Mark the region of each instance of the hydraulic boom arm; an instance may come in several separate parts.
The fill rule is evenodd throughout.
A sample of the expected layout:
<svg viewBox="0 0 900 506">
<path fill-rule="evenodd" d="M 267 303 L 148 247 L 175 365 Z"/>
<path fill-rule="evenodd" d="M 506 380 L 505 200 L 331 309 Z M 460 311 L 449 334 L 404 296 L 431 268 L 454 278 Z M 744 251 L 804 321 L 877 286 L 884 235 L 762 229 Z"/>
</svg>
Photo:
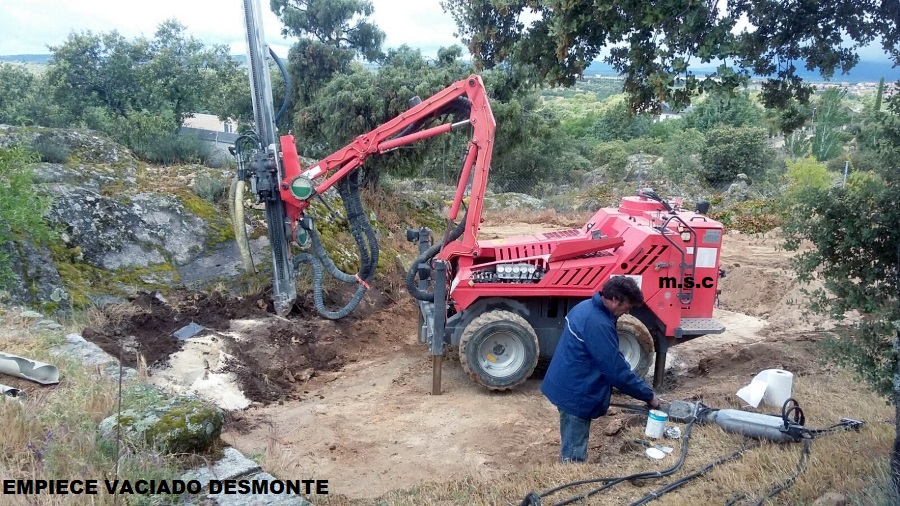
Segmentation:
<svg viewBox="0 0 900 506">
<path fill-rule="evenodd" d="M 255 131 L 241 135 L 235 145 L 239 180 L 249 180 L 256 201 L 264 203 L 274 272 L 273 300 L 276 313 L 283 316 L 290 312 L 296 297 L 296 268 L 302 263 L 308 263 L 313 269 L 314 299 L 317 311 L 328 319 L 344 318 L 359 303 L 377 266 L 378 247 L 374 232 L 362 208 L 358 193 L 358 170 L 369 156 L 382 154 L 404 146 L 467 126 L 473 129 L 456 192 L 448 216 L 450 222 L 456 220 L 471 178 L 471 190 L 466 218 L 452 238 L 438 255 L 445 260 L 457 255 L 477 255 L 477 237 L 494 139 L 495 122 L 481 77 L 473 75 L 454 83 L 395 118 L 356 139 L 348 145 L 305 169 L 301 167 L 293 135 L 278 137 L 260 13 L 259 0 L 243 0 L 243 6 L 255 124 Z M 352 274 L 343 272 L 335 266 L 322 246 L 311 218 L 303 213 L 313 198 L 335 186 L 343 201 L 352 234 L 360 251 L 360 271 Z M 350 302 L 337 312 L 325 309 L 322 294 L 322 277 L 325 272 L 342 281 L 359 285 Z M 430 126 L 435 120 L 451 114 L 459 116 L 462 108 L 467 119 Z M 311 244 L 311 252 L 293 253 L 293 243 L 305 248 Z"/>
<path fill-rule="evenodd" d="M 466 248 L 474 250 L 486 186 L 496 124 L 480 76 L 473 75 L 456 82 L 392 120 L 365 134 L 359 136 L 350 144 L 321 160 L 306 170 L 301 170 L 296 153 L 293 136 L 288 135 L 281 138 L 284 159 L 285 177 L 281 184 L 281 195 L 288 207 L 288 211 L 295 223 L 314 196 L 325 192 L 363 164 L 368 156 L 385 153 L 399 147 L 455 130 L 471 124 L 473 133 L 448 219 L 456 220 L 470 177 L 474 171 L 466 228 L 467 232 L 462 241 Z M 423 130 L 409 132 L 427 120 L 446 113 L 463 96 L 468 101 L 469 119 L 454 123 L 445 123 Z"/>
</svg>

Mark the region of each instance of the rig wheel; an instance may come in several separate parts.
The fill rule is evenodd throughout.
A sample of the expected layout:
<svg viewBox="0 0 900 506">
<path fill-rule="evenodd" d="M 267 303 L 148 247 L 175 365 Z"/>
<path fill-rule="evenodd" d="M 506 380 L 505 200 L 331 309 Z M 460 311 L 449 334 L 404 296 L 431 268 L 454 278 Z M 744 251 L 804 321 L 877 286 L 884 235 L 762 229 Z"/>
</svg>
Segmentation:
<svg viewBox="0 0 900 506">
<path fill-rule="evenodd" d="M 617 330 L 619 338 L 619 348 L 634 373 L 642 378 L 646 376 L 653 361 L 654 347 L 653 339 L 645 325 L 632 315 L 622 315 L 617 322 Z"/>
<path fill-rule="evenodd" d="M 533 372 L 538 360 L 538 338 L 532 326 L 522 317 L 509 311 L 493 310 L 480 315 L 467 325 L 460 339 L 459 354 L 461 365 L 469 377 L 478 384 L 492 390 L 505 390 L 515 387 L 528 379 Z"/>
</svg>

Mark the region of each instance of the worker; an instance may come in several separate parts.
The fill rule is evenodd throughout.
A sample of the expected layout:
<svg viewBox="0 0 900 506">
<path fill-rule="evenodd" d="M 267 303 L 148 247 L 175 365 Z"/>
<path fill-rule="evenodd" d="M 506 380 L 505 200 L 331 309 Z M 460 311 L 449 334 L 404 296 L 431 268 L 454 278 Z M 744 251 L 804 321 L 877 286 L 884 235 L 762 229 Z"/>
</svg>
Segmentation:
<svg viewBox="0 0 900 506">
<path fill-rule="evenodd" d="M 634 279 L 623 276 L 611 278 L 592 298 L 579 303 L 565 316 L 566 324 L 543 381 L 541 391 L 559 409 L 561 442 L 560 463 L 583 462 L 587 459 L 587 449 L 591 420 L 605 414 L 609 407 L 612 387 L 655 408 L 659 407 L 659 402 L 651 388 L 633 372 L 619 349 L 619 340 L 616 328 L 616 319 L 636 306 L 643 304 L 643 294 Z"/>
</svg>

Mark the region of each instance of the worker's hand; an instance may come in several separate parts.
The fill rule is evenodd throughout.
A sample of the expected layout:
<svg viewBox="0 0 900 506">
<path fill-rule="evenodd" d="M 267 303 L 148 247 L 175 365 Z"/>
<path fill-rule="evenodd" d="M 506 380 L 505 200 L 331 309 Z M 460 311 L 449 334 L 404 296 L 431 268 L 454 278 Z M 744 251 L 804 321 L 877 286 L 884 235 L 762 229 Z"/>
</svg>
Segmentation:
<svg viewBox="0 0 900 506">
<path fill-rule="evenodd" d="M 660 402 L 658 398 L 654 395 L 654 397 L 649 401 L 647 403 L 650 407 L 656 409 L 660 407 Z"/>
</svg>

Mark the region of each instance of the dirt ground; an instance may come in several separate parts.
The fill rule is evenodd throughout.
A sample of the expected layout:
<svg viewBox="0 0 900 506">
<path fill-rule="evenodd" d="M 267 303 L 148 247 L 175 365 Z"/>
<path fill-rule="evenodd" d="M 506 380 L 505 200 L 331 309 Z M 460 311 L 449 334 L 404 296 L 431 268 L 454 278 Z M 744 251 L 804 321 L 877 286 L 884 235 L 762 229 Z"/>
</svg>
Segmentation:
<svg viewBox="0 0 900 506">
<path fill-rule="evenodd" d="M 314 318 L 309 301 L 300 301 L 301 310 L 285 319 L 271 315 L 264 295 L 234 300 L 215 295 L 186 294 L 166 304 L 148 294 L 135 302 L 142 312 L 117 328 L 87 329 L 83 335 L 117 356 L 121 341 L 145 356 L 153 381 L 178 390 L 199 392 L 231 410 L 222 440 L 249 455 L 261 457 L 265 468 L 279 477 L 328 479 L 331 493 L 354 498 L 374 498 L 394 489 L 474 475 L 489 479 L 523 466 L 555 462 L 558 454 L 558 411 L 539 393 L 540 377 L 533 378 L 511 393 L 491 393 L 470 382 L 456 360 L 444 361 L 442 395 L 431 396 L 431 358 L 416 338 L 414 306 L 410 299 L 372 290 L 357 313 L 337 323 Z M 715 316 L 729 327 L 723 335 L 707 336 L 679 345 L 670 353 L 662 395 L 664 399 L 701 399 L 709 405 L 735 401 L 735 392 L 763 368 L 786 368 L 800 381 L 817 366 L 811 347 L 818 339 L 822 321 L 809 320 L 797 304 L 802 294 L 791 284 L 786 253 L 777 249 L 778 239 L 727 234 L 724 242 L 723 266 L 728 272 Z M 626 450 L 619 432 L 626 426 L 644 423 L 641 417 L 614 410 L 593 425 L 590 454 L 595 461 Z M 539 227 L 530 223 L 493 227 L 488 223 L 480 237 L 489 238 L 536 231 Z M 196 337 L 181 342 L 170 334 L 194 320 L 208 329 Z"/>
</svg>

